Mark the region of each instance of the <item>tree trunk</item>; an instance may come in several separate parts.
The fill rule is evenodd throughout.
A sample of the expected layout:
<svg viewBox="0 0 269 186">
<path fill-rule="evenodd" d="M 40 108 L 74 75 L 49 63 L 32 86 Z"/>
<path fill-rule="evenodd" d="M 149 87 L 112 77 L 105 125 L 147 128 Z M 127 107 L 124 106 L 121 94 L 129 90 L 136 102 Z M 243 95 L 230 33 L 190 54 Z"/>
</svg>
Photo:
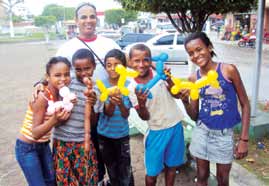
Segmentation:
<svg viewBox="0 0 269 186">
<path fill-rule="evenodd" d="M 45 39 L 46 43 L 49 43 L 49 29 L 47 25 L 45 28 Z"/>
<path fill-rule="evenodd" d="M 14 34 L 14 30 L 12 16 L 12 12 L 10 9 L 9 14 L 9 28 L 10 36 L 12 39 L 15 35 Z"/>
</svg>

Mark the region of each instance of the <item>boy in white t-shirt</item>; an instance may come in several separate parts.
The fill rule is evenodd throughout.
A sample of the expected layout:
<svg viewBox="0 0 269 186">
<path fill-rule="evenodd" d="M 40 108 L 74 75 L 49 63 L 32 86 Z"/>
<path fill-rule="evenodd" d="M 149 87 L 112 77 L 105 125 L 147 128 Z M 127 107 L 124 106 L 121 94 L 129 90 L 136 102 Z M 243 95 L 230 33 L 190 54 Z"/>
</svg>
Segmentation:
<svg viewBox="0 0 269 186">
<path fill-rule="evenodd" d="M 149 126 L 149 130 L 145 138 L 145 160 L 146 176 L 145 181 L 147 186 L 156 184 L 157 177 L 164 168 L 165 170 L 166 185 L 173 185 L 176 173 L 176 167 L 184 163 L 184 142 L 183 129 L 181 122 L 184 116 L 180 109 L 178 107 L 172 95 L 170 94 L 169 89 L 173 83 L 169 80 L 166 81 L 160 80 L 150 91 L 153 97 L 152 99 L 147 99 L 148 91 L 143 92 L 140 90 L 135 90 L 136 84 L 146 84 L 154 77 L 155 73 L 151 67 L 151 52 L 149 48 L 142 44 L 137 44 L 132 47 L 129 53 L 129 58 L 133 69 L 140 73 L 138 77 L 131 81 L 130 85 L 128 87 L 130 91 L 129 97 L 132 103 L 142 120 L 146 120 Z"/>
</svg>

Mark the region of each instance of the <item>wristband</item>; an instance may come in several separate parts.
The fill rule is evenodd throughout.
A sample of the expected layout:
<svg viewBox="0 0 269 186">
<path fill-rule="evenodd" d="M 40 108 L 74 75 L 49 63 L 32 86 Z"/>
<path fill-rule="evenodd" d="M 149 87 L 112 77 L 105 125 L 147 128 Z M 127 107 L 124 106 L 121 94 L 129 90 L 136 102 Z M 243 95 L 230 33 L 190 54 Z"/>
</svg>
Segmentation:
<svg viewBox="0 0 269 186">
<path fill-rule="evenodd" d="M 244 139 L 240 138 L 239 140 L 244 142 L 248 142 L 249 140 L 248 139 Z"/>
</svg>

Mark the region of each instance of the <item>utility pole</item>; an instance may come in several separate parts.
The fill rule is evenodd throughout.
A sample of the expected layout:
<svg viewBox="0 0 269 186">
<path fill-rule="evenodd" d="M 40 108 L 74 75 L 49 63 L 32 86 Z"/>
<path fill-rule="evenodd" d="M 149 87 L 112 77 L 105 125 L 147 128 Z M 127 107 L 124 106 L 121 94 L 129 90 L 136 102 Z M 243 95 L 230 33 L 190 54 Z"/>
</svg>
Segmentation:
<svg viewBox="0 0 269 186">
<path fill-rule="evenodd" d="M 13 10 L 14 6 L 15 6 L 20 3 L 22 3 L 25 1 L 23 0 L 7 0 L 7 2 L 3 0 L 0 0 L 0 6 L 5 7 L 3 8 L 7 9 L 8 14 L 9 18 L 9 27 L 10 37 L 12 38 L 14 37 L 14 33 L 13 18 Z"/>
<path fill-rule="evenodd" d="M 256 61 L 254 74 L 253 79 L 252 91 L 251 104 L 251 117 L 256 117 L 256 105 L 258 97 L 259 87 L 260 79 L 260 75 L 262 60 L 262 44 L 263 30 L 264 16 L 265 4 L 265 0 L 259 0 L 258 9 L 258 15 L 257 20 L 258 18 L 258 24 L 256 30 L 256 39 L 257 37 L 256 44 Z"/>
</svg>

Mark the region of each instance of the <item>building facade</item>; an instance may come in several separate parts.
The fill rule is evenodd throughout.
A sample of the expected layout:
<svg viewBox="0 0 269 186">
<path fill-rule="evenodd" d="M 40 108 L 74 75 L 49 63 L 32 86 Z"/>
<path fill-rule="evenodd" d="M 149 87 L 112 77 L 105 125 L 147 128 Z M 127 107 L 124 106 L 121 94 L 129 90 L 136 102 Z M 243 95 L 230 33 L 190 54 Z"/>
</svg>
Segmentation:
<svg viewBox="0 0 269 186">
<path fill-rule="evenodd" d="M 227 14 L 226 19 L 226 24 L 225 22 L 226 27 L 231 27 L 232 31 L 233 30 L 239 29 L 242 30 L 245 28 L 247 28 L 248 32 L 250 32 L 256 29 L 257 19 L 257 10 L 249 12 L 243 13 L 241 13 Z M 264 13 L 264 30 L 269 31 L 269 0 L 266 0 L 265 8 Z"/>
<path fill-rule="evenodd" d="M 265 12 L 264 17 L 264 27 L 267 32 L 269 32 L 269 0 L 266 0 Z"/>
</svg>

